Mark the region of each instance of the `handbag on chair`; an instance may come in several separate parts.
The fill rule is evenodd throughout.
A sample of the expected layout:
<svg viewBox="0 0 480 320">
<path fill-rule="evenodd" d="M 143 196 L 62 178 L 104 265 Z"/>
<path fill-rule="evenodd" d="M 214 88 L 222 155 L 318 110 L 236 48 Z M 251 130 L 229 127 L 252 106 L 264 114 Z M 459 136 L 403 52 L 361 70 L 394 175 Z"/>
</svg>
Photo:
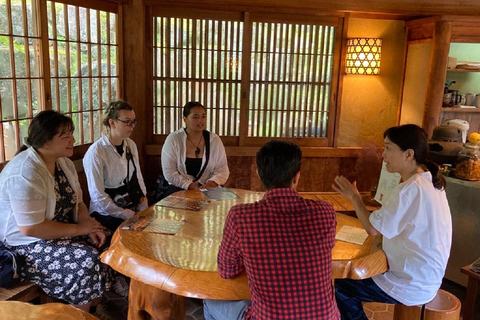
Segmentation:
<svg viewBox="0 0 480 320">
<path fill-rule="evenodd" d="M 0 287 L 5 288 L 10 287 L 21 282 L 20 278 L 17 271 L 18 263 L 20 260 L 21 256 L 17 253 L 4 247 L 3 244 L 0 244 Z"/>
</svg>

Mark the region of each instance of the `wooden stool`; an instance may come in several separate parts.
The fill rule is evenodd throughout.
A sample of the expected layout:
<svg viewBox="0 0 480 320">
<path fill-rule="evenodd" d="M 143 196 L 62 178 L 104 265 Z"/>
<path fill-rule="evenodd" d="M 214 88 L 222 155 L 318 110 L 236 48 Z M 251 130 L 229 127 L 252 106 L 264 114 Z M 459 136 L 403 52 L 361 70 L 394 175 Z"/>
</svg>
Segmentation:
<svg viewBox="0 0 480 320">
<path fill-rule="evenodd" d="M 439 289 L 435 298 L 430 302 L 425 305 L 425 311 L 424 320 L 460 320 L 460 314 L 461 304 L 458 298 L 452 294 L 441 289 Z M 407 306 L 401 304 L 395 305 L 394 314 L 394 320 L 414 320 L 421 319 L 421 314 L 422 306 Z"/>
<path fill-rule="evenodd" d="M 0 304 L 0 312 L 2 320 L 28 320 L 32 319 L 53 320 L 99 320 L 98 318 L 88 313 L 69 305 L 58 303 L 51 303 L 39 305 L 34 305 L 29 303 L 16 301 L 2 301 Z"/>
</svg>

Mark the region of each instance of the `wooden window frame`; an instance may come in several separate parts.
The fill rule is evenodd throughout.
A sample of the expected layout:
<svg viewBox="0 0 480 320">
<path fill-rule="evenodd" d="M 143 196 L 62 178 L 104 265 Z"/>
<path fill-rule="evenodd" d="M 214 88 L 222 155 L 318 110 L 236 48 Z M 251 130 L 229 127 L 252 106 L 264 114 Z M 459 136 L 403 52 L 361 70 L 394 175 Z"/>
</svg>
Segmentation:
<svg viewBox="0 0 480 320">
<path fill-rule="evenodd" d="M 243 33 L 242 57 L 243 61 L 242 65 L 240 119 L 239 136 L 220 136 L 225 145 L 236 146 L 260 146 L 272 139 L 290 140 L 304 147 L 319 147 L 334 146 L 335 136 L 335 127 L 338 123 L 337 93 L 339 88 L 340 63 L 343 29 L 343 15 L 306 16 L 271 13 L 219 11 L 196 9 L 185 10 L 185 8 L 151 6 L 147 8 L 147 42 L 151 43 L 153 36 L 153 18 L 158 17 L 173 16 L 171 17 L 206 19 L 241 19 L 244 28 Z M 335 27 L 335 36 L 333 52 L 333 65 L 326 137 L 309 138 L 261 137 L 247 137 L 248 124 L 250 72 L 251 36 L 252 21 L 287 23 L 326 25 Z M 147 80 L 147 86 L 148 100 L 151 104 L 147 125 L 152 128 L 147 137 L 147 143 L 162 144 L 167 135 L 153 134 L 153 81 Z M 147 48 L 147 59 L 153 62 L 153 51 L 150 44 Z M 153 70 L 148 70 L 147 79 L 153 79 Z"/>
<path fill-rule="evenodd" d="M 40 43 L 39 54 L 38 52 L 40 69 L 38 77 L 41 89 L 37 94 L 38 98 L 38 111 L 55 109 L 52 105 L 52 89 L 51 85 L 49 41 L 47 5 L 47 0 L 36 0 L 31 2 L 36 11 L 33 15 L 39 19 L 35 22 L 28 21 L 29 24 L 34 23 L 38 24 L 38 35 L 35 36 Z M 88 9 L 98 10 L 116 14 L 116 37 L 117 57 L 116 73 L 117 83 L 117 97 L 123 97 L 123 66 L 122 25 L 122 7 L 120 4 L 104 0 L 58 0 L 51 2 L 59 4 L 71 5 Z M 23 120 L 18 118 L 18 104 L 14 103 L 14 118 L 7 121 L 16 123 L 16 138 L 14 142 L 18 150 L 23 141 L 19 141 L 19 126 L 18 121 Z M 75 146 L 73 159 L 82 157 L 86 151 L 91 142 Z M 5 155 L 4 141 L 2 138 L 0 142 L 2 146 L 2 155 L 0 155 L 0 162 L 4 161 L 8 161 Z M 30 121 L 33 117 L 33 112 L 30 94 L 29 99 L 29 117 L 24 120 Z M 80 115 L 85 112 L 93 112 L 96 110 L 90 109 L 89 110 L 81 109 L 77 111 Z M 71 101 L 69 98 L 69 111 L 67 115 L 72 116 Z M 26 33 L 23 37 L 26 41 L 33 37 Z M 99 84 L 104 79 L 99 69 Z M 90 133 L 90 139 L 95 140 L 93 134 L 93 126 Z M 12 31 L 12 23 L 10 20 L 8 30 Z M 70 84 L 68 87 L 70 97 L 72 93 Z M 83 133 L 80 136 L 80 142 L 84 143 L 83 138 Z M 16 81 L 15 74 L 12 74 L 12 81 Z M 23 3 L 24 11 L 26 12 L 25 0 Z M 31 82 L 32 76 L 25 78 Z M 83 130 L 82 125 L 75 130 Z M 12 97 L 16 101 L 16 92 Z M 10 1 L 7 0 L 7 5 L 11 6 Z M 109 69 L 107 77 L 111 77 Z M 101 55 L 98 60 L 101 64 Z M 67 62 L 71 58 L 67 56 Z M 102 127 L 102 121 L 100 121 L 100 127 Z M 27 70 L 29 60 L 27 59 Z M 0 103 L 0 114 L 1 112 L 1 101 Z M 112 46 L 109 41 L 108 46 Z M 100 46 L 101 40 L 98 40 Z M 100 114 L 103 114 L 100 108 Z M 17 36 L 12 34 L 11 37 Z M 106 59 L 110 60 L 110 56 Z M 26 18 L 24 14 L 24 21 Z M 28 59 L 27 51 L 26 55 Z"/>
<path fill-rule="evenodd" d="M 93 8 L 69 4 L 59 1 L 49 0 L 52 4 L 51 8 L 53 29 L 52 34 L 48 34 L 49 50 L 53 45 L 54 63 L 54 74 L 48 73 L 49 82 L 53 87 L 50 92 L 52 97 L 56 98 L 54 106 L 51 98 L 51 108 L 66 114 L 73 119 L 76 126 L 77 145 L 90 144 L 99 138 L 103 129 L 102 118 L 104 109 L 112 98 L 112 82 L 116 82 L 115 90 L 119 91 L 120 79 L 117 71 L 119 65 L 118 52 L 120 51 L 118 39 L 118 27 L 116 33 L 115 42 L 111 42 L 110 31 L 106 33 L 106 42 L 102 42 L 100 18 L 101 11 L 107 14 L 106 26 L 109 30 L 111 18 L 110 14 L 115 14 L 118 22 L 118 9 L 112 12 L 95 8 L 106 8 L 106 6 L 97 6 Z M 65 39 L 59 39 L 57 33 L 56 9 L 58 5 L 63 6 L 64 13 L 72 5 L 75 9 L 76 39 L 70 38 L 69 25 L 70 14 L 64 14 L 64 21 L 59 23 L 65 27 Z M 58 49 L 63 41 L 65 48 L 66 75 L 60 75 L 58 65 L 59 58 Z M 80 7 L 86 15 L 86 39 L 82 39 L 80 33 Z M 60 82 L 66 83 L 67 97 L 67 106 L 60 107 Z M 102 48 L 106 50 L 107 75 L 102 74 Z M 81 63 L 81 47 L 87 47 L 87 65 Z M 115 61 L 115 75 L 111 74 L 112 63 L 111 59 L 112 49 L 116 52 L 117 61 Z M 107 83 L 107 100 L 102 106 L 103 94 L 103 83 L 106 79 Z M 83 96 L 85 83 L 88 88 L 88 106 L 84 105 Z M 77 56 L 76 62 L 71 61 L 71 47 L 76 48 Z M 77 68 L 77 75 L 73 76 L 70 69 L 74 63 Z M 91 27 L 91 20 L 95 18 L 97 28 L 96 32 Z M 89 126 L 85 127 L 84 122 L 84 115 L 88 115 Z M 94 101 L 93 96 L 95 86 L 98 91 L 98 97 Z M 77 109 L 73 110 L 72 103 L 76 99 L 78 103 Z M 72 84 L 77 83 L 77 92 L 72 92 Z M 94 51 L 97 51 L 97 62 L 93 62 Z M 87 75 L 83 74 L 83 67 L 87 67 Z M 97 67 L 97 75 L 93 74 L 94 67 Z M 98 122 L 93 123 L 96 114 Z M 91 37 L 95 33 L 96 41 Z"/>
</svg>

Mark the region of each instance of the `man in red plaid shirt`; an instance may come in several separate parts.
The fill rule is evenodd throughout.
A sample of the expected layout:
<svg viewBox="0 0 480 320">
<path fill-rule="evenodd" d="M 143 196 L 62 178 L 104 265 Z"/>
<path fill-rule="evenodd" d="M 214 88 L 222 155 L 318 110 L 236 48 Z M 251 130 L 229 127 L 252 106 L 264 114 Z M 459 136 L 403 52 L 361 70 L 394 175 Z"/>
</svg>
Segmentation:
<svg viewBox="0 0 480 320">
<path fill-rule="evenodd" d="M 245 269 L 247 274 L 251 293 L 251 301 L 226 301 L 204 300 L 204 316 L 208 320 L 262 319 L 266 320 L 289 319 L 327 320 L 340 318 L 335 300 L 331 277 L 332 258 L 331 253 L 335 243 L 336 217 L 332 205 L 326 202 L 303 199 L 295 190 L 299 180 L 302 154 L 298 146 L 287 141 L 272 140 L 265 144 L 257 154 L 256 159 L 259 176 L 267 191 L 262 199 L 255 203 L 238 205 L 231 208 L 225 223 L 224 232 L 218 255 L 218 270 L 222 278 L 234 278 Z"/>
</svg>

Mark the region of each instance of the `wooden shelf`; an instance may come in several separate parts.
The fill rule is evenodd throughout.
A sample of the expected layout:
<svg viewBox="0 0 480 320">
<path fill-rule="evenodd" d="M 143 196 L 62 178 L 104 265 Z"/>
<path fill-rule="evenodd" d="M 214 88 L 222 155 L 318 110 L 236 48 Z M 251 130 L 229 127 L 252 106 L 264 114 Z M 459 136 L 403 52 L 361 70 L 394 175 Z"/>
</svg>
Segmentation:
<svg viewBox="0 0 480 320">
<path fill-rule="evenodd" d="M 442 112 L 450 112 L 467 113 L 480 113 L 480 108 L 442 108 Z"/>
<path fill-rule="evenodd" d="M 447 72 L 454 72 L 465 73 L 476 72 L 480 72 L 480 69 L 448 69 L 447 67 Z"/>
</svg>

